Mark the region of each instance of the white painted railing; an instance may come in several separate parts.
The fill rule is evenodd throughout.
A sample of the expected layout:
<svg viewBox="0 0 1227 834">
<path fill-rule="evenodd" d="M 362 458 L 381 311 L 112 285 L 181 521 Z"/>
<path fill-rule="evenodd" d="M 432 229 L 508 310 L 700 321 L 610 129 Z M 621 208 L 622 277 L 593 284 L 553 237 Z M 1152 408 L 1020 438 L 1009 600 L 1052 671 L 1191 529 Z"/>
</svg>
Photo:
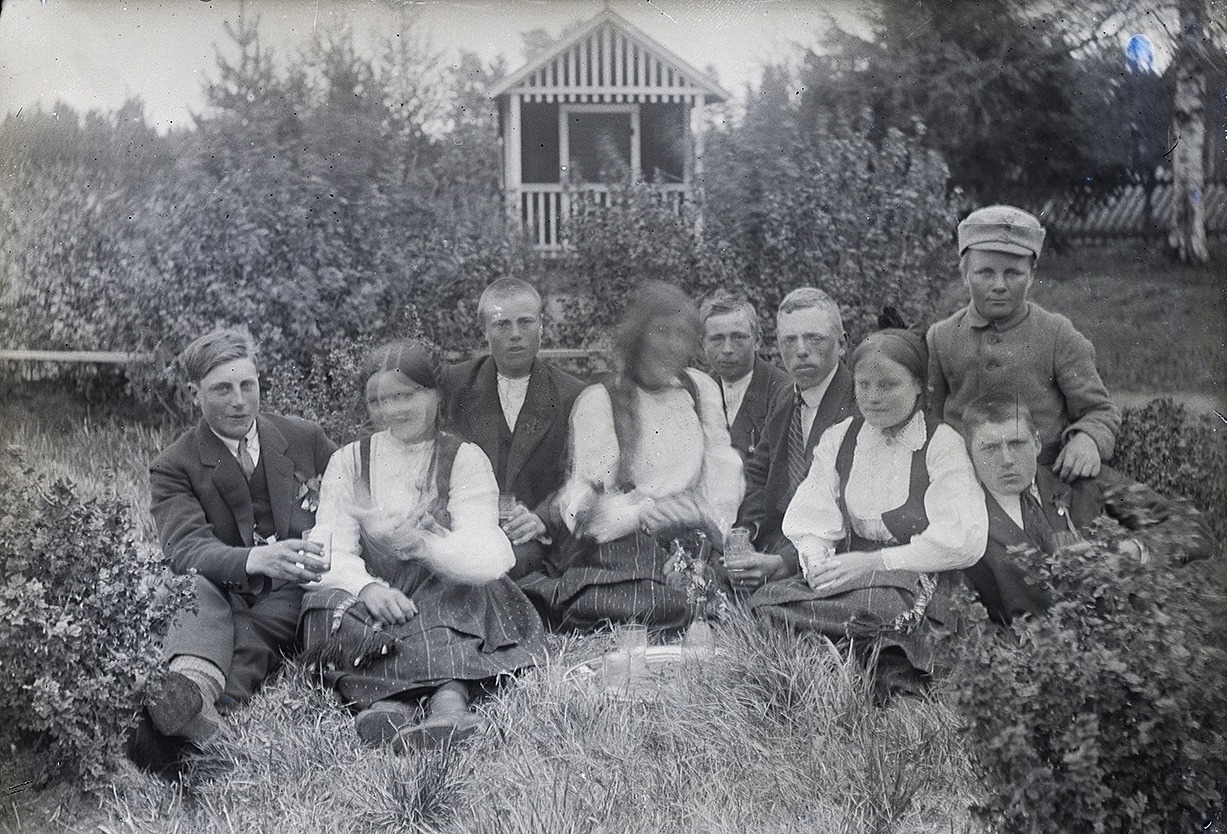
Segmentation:
<svg viewBox="0 0 1227 834">
<path fill-rule="evenodd" d="M 549 252 L 559 252 L 565 247 L 567 221 L 586 206 L 607 207 L 612 196 L 607 185 L 586 185 L 580 188 L 551 184 L 524 184 L 518 188 L 518 199 L 512 198 L 513 207 L 518 202 L 518 210 L 514 217 L 537 249 Z M 656 194 L 679 216 L 689 196 L 689 186 L 682 184 L 652 185 L 652 192 Z"/>
</svg>

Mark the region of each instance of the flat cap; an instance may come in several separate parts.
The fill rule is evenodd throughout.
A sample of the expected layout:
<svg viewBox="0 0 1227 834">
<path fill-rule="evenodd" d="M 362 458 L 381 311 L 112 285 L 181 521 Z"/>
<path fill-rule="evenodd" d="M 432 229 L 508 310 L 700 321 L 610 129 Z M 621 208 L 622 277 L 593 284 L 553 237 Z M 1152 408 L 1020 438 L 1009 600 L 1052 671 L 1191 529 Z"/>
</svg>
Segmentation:
<svg viewBox="0 0 1227 834">
<path fill-rule="evenodd" d="M 958 242 L 960 256 L 968 249 L 995 251 L 1018 255 L 1030 255 L 1039 256 L 1045 236 L 1045 231 L 1037 218 L 1024 210 L 1009 205 L 995 205 L 978 209 L 967 216 L 958 226 Z"/>
</svg>

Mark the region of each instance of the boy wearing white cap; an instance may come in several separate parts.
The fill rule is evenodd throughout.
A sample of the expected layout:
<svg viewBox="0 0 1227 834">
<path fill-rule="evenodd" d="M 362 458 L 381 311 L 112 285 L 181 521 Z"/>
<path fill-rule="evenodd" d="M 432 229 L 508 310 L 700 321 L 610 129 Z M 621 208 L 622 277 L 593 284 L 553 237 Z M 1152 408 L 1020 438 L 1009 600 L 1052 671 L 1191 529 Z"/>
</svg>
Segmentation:
<svg viewBox="0 0 1227 834">
<path fill-rule="evenodd" d="M 962 432 L 962 412 L 970 402 L 988 391 L 1011 392 L 1029 407 L 1044 446 L 1040 458 L 1065 482 L 1098 475 L 1102 461 L 1110 458 L 1122 419 L 1096 369 L 1094 347 L 1065 317 L 1048 311 L 1026 298 L 1046 233 L 1036 217 L 1018 208 L 1001 205 L 974 210 L 958 227 L 961 274 L 970 294 L 970 305 L 928 329 L 929 358 L 928 387 L 931 407 L 943 420 Z"/>
</svg>

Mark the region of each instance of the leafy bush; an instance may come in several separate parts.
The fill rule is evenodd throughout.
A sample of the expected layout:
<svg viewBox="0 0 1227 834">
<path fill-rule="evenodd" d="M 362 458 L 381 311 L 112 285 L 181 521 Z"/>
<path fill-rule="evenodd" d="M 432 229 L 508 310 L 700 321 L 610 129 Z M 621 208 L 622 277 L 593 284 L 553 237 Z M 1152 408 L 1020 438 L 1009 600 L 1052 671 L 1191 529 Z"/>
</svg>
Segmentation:
<svg viewBox="0 0 1227 834">
<path fill-rule="evenodd" d="M 986 799 L 976 812 L 1005 832 L 1183 832 L 1196 830 L 1214 810 L 1227 777 L 1219 733 L 1227 723 L 1227 620 L 1223 616 L 1225 568 L 1219 559 L 1171 569 L 1123 555 L 1116 548 L 1128 531 L 1100 519 L 1089 541 L 1066 548 L 1046 560 L 1035 551 L 1019 555 L 1054 593 L 1055 602 L 1047 617 L 1017 622 L 1006 632 L 988 624 L 983 608 L 975 602 L 971 636 L 953 642 L 956 670 L 947 681 L 951 703 L 962 713 L 967 749 L 986 784 Z"/>
<path fill-rule="evenodd" d="M 948 192 L 949 172 L 940 154 L 923 146 L 924 127 L 917 125 L 911 134 L 892 128 L 884 132 L 870 123 L 827 118 L 798 106 L 780 69 L 767 70 L 760 95 L 752 100 L 742 129 L 714 133 L 709 139 L 704 166 L 721 174 L 709 178 L 705 191 L 705 235 L 730 247 L 750 298 L 768 320 L 786 292 L 807 284 L 827 291 L 843 308 L 851 345 L 875 329 L 882 306 L 893 305 L 910 325 L 930 320 L 936 295 L 955 272 L 955 248 L 951 243 L 958 208 Z"/>
<path fill-rule="evenodd" d="M 167 579 L 161 552 L 139 540 L 129 506 L 117 498 L 81 499 L 70 480 L 51 481 L 26 466 L 17 450 L 9 449 L 0 466 L 0 493 L 6 497 L 0 512 L 0 744 L 40 748 L 44 782 L 56 778 L 74 778 L 87 787 L 98 787 L 108 770 L 108 760 L 120 752 L 147 692 L 158 680 L 162 663 L 158 643 L 176 612 L 193 603 L 186 577 Z"/>
<path fill-rule="evenodd" d="M 499 275 L 524 273 L 526 248 L 504 234 L 497 183 L 499 151 L 491 104 L 477 88 L 489 83 L 489 70 L 470 56 L 445 72 L 393 44 L 374 62 L 359 56 L 346 32 L 334 33 L 290 62 L 277 62 L 259 42 L 256 25 L 249 18 L 228 29 L 239 53 L 233 64 L 219 53 L 216 83 L 207 90 L 209 105 L 192 132 L 159 138 L 150 128 L 134 133 L 139 107 L 109 118 L 86 116 L 88 130 L 62 139 L 70 153 L 41 149 L 40 136 L 53 137 L 58 121 L 42 119 L 33 130 L 13 117 L 0 124 L 0 147 L 11 143 L 17 150 L 1 151 L 0 198 L 0 277 L 0 330 L 9 347 L 140 351 L 154 360 L 128 368 L 132 392 L 145 403 L 179 411 L 186 403 L 174 396 L 173 356 L 192 338 L 217 325 L 246 326 L 256 338 L 270 367 L 292 362 L 309 377 L 321 351 L 338 341 L 395 337 L 399 310 L 414 305 L 427 334 L 449 348 L 470 349 L 477 334 L 473 309 L 480 288 Z M 123 149 L 138 141 L 150 171 L 132 170 Z M 419 82 L 439 93 L 427 101 L 405 87 Z M 77 114 L 64 110 L 63 120 L 76 122 Z"/>
<path fill-rule="evenodd" d="M 693 204 L 678 213 L 651 184 L 611 187 L 607 204 L 582 207 L 570 221 L 568 267 L 584 294 L 569 301 L 560 340 L 567 345 L 599 345 L 619 317 L 628 291 L 647 278 L 678 284 L 696 299 L 717 287 L 745 293 L 763 317 L 769 349 L 775 309 L 786 293 L 801 285 L 819 286 L 840 303 L 852 344 L 876 328 L 882 306 L 895 306 L 909 323 L 918 324 L 932 318 L 937 290 L 953 271 L 954 251 L 949 239 L 956 222 L 955 204 L 947 195 L 948 171 L 939 153 L 923 148 L 918 137 L 893 129 L 878 137 L 868 126 L 816 119 L 786 100 L 772 103 L 783 81 L 768 72 L 760 95 L 740 128 L 711 135 L 706 155 L 708 171 L 719 171 L 706 182 L 701 225 Z"/>
<path fill-rule="evenodd" d="M 1126 409 L 1111 464 L 1165 495 L 1186 497 L 1206 515 L 1219 543 L 1227 540 L 1227 425 L 1208 415 L 1196 414 L 1182 404 L 1165 398 L 1153 400 L 1143 407 Z"/>
<path fill-rule="evenodd" d="M 567 268 L 577 277 L 577 288 L 584 294 L 564 301 L 565 319 L 555 327 L 561 345 L 605 347 L 624 308 L 627 295 L 645 280 L 659 280 L 676 284 L 697 299 L 708 289 L 736 284 L 736 276 L 720 254 L 698 232 L 694 207 L 686 205 L 680 213 L 668 204 L 668 194 L 649 184 L 611 186 L 606 204 L 580 204 L 568 224 Z"/>
</svg>

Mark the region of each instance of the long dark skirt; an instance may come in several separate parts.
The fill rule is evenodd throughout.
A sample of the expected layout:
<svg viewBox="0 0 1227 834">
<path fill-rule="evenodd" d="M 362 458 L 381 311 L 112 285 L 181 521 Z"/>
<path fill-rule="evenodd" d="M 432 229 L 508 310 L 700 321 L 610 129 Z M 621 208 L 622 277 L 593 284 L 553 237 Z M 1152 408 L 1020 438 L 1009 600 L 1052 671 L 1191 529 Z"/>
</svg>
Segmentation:
<svg viewBox="0 0 1227 834">
<path fill-rule="evenodd" d="M 909 616 L 915 609 L 921 589 L 921 575 L 908 571 L 880 571 L 840 587 L 818 591 L 812 590 L 800 576 L 769 582 L 755 592 L 748 603 L 753 613 L 792 629 L 822 634 L 837 643 L 850 641 L 855 649 L 866 651 L 876 648 L 900 650 L 916 670 L 927 674 L 933 670 L 934 629 L 949 617 L 945 594 L 941 584 L 921 615 Z"/>
<path fill-rule="evenodd" d="M 347 592 L 339 590 L 309 592 L 303 599 L 301 622 L 306 658 L 320 666 L 325 681 L 336 688 L 346 700 L 363 709 L 376 701 L 432 689 L 449 680 L 482 681 L 534 665 L 544 652 L 545 630 L 532 604 L 507 576 L 483 585 L 465 585 L 441 578 L 419 564 L 405 564 L 392 583 L 413 600 L 420 613 L 403 625 L 376 627 L 364 604 Z"/>
<path fill-rule="evenodd" d="M 669 555 L 663 544 L 670 536 L 657 537 L 639 531 L 607 543 L 598 543 L 590 538 L 571 538 L 560 544 L 560 566 L 550 574 L 538 571 L 520 579 L 518 583 L 555 631 L 591 631 L 607 623 L 637 622 L 665 630 L 681 629 L 690 621 L 691 611 L 686 591 L 669 587 L 664 580 L 664 567 Z M 720 588 L 727 592 L 727 583 L 714 558 L 709 564 Z"/>
</svg>

